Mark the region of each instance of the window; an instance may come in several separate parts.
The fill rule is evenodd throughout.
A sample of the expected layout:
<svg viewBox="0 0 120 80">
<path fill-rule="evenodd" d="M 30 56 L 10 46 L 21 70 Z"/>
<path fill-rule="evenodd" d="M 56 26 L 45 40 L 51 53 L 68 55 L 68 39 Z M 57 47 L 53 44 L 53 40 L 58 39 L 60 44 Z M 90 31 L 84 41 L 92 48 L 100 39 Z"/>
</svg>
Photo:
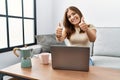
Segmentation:
<svg viewBox="0 0 120 80">
<path fill-rule="evenodd" d="M 34 37 L 36 34 L 36 1 L 34 0 L 0 0 L 0 52 L 8 51 L 11 50 L 15 47 L 21 47 L 25 45 L 25 44 L 27 45 L 31 45 L 36 44 L 36 42 Z"/>
</svg>

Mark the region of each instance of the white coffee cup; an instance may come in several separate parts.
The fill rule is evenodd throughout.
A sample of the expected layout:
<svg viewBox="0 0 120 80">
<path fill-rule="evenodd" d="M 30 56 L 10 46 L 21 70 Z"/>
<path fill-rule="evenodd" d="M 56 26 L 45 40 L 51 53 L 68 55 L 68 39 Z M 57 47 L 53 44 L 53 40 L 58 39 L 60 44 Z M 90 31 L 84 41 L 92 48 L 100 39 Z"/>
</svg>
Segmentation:
<svg viewBox="0 0 120 80">
<path fill-rule="evenodd" d="M 41 56 L 40 54 L 42 64 L 49 64 L 49 61 L 50 53 L 41 53 Z"/>
</svg>

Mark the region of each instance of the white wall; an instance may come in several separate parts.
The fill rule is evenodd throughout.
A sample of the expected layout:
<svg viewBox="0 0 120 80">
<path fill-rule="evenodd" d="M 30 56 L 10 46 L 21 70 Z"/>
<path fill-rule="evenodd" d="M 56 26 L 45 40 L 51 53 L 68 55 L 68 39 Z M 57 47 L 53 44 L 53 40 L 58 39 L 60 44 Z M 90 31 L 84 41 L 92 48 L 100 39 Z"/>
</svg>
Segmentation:
<svg viewBox="0 0 120 80">
<path fill-rule="evenodd" d="M 54 0 L 36 0 L 36 6 L 37 4 L 36 8 L 37 7 L 36 11 L 37 9 L 37 34 L 46 34 L 53 33 L 53 15 L 52 17 L 53 13 L 53 8 L 52 10 L 53 6 L 52 8 L 53 3 L 52 5 L 53 1 Z"/>
<path fill-rule="evenodd" d="M 14 64 L 20 62 L 20 57 L 15 56 L 12 51 L 7 51 L 9 52 L 1 53 L 0 54 L 0 69 L 1 69 Z"/>
</svg>

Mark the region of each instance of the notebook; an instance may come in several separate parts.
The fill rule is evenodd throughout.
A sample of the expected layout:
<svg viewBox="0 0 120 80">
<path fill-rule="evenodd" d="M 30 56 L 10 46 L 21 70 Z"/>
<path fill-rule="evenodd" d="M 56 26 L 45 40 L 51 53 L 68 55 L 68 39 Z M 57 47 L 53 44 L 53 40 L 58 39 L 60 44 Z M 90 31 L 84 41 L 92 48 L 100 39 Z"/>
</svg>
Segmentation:
<svg viewBox="0 0 120 80">
<path fill-rule="evenodd" d="M 90 52 L 90 48 L 88 47 L 81 47 L 69 46 L 57 45 L 53 45 L 49 48 L 51 48 L 51 52 L 52 66 L 53 69 L 57 69 L 70 70 L 76 70 L 85 71 L 89 71 L 89 58 L 90 54 L 89 56 Z"/>
</svg>

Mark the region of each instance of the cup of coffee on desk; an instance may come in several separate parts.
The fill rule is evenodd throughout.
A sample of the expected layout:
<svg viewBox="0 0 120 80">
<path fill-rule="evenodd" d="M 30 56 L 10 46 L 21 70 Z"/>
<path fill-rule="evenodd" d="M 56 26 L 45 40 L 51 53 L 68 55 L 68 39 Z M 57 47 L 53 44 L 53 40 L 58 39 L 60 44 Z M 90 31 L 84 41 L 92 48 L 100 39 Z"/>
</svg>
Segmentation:
<svg viewBox="0 0 120 80">
<path fill-rule="evenodd" d="M 48 52 L 44 53 L 46 52 L 40 54 L 41 63 L 44 64 L 49 64 L 50 53 L 46 53 Z"/>
</svg>

